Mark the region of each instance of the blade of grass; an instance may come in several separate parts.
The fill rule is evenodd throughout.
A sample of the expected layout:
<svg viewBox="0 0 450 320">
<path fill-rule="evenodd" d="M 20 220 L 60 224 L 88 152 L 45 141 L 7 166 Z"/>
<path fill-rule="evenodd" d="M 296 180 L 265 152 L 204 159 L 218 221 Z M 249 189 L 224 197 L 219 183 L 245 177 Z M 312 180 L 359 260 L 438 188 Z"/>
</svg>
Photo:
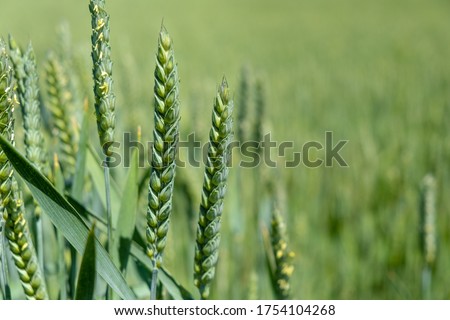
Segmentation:
<svg viewBox="0 0 450 320">
<path fill-rule="evenodd" d="M 89 230 L 78 213 L 40 172 L 26 159 L 21 154 L 17 152 L 13 146 L 2 137 L 0 137 L 0 145 L 17 172 L 21 176 L 28 186 L 34 197 L 42 207 L 53 223 L 63 234 L 70 243 L 75 247 L 78 252 L 82 252 L 88 236 Z M 97 269 L 103 278 L 118 294 L 122 299 L 135 299 L 135 295 L 129 287 L 120 272 L 116 267 L 101 244 L 96 239 L 96 247 L 98 256 L 97 263 Z"/>
<path fill-rule="evenodd" d="M 77 284 L 77 288 L 75 296 L 75 300 L 93 300 L 95 286 L 96 274 L 96 261 L 95 228 L 95 223 L 94 223 L 89 233 L 81 263 Z"/>
<path fill-rule="evenodd" d="M 131 160 L 131 165 L 126 182 L 124 186 L 124 190 L 122 198 L 127 200 L 121 202 L 117 226 L 114 233 L 114 237 L 117 241 L 116 247 L 114 250 L 113 260 L 120 269 L 125 275 L 130 251 L 131 243 L 135 227 L 138 202 L 138 151 L 134 149 Z"/>
<path fill-rule="evenodd" d="M 66 275 L 66 269 L 64 257 L 65 249 L 65 240 L 62 234 L 56 228 L 55 232 L 58 246 L 58 278 L 60 294 L 59 298 L 62 300 L 67 300 Z M 54 175 L 55 187 L 60 193 L 64 192 L 65 183 L 63 174 L 62 174 L 57 155 L 55 153 L 54 160 Z M 71 261 L 72 265 L 76 264 L 76 259 L 75 261 Z M 69 283 L 75 282 L 69 279 Z M 74 287 L 73 289 L 70 291 L 74 291 Z"/>
</svg>

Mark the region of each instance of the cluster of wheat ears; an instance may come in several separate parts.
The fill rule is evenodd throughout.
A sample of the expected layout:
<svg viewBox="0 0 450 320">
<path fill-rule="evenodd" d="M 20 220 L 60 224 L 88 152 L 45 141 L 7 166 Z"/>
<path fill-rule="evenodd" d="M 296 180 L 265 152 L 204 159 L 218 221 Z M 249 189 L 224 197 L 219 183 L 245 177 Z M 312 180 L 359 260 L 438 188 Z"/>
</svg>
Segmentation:
<svg viewBox="0 0 450 320">
<path fill-rule="evenodd" d="M 146 267 L 151 299 L 158 298 L 158 282 L 162 283 L 172 298 L 193 298 L 191 294 L 175 281 L 164 268 L 163 256 L 167 241 L 172 210 L 172 199 L 176 177 L 176 158 L 180 119 L 179 81 L 172 38 L 163 26 L 159 32 L 154 75 L 154 122 L 151 171 L 149 175 L 146 226 L 146 237 L 137 236 L 130 218 L 126 229 L 120 222 L 114 227 L 112 217 L 114 197 L 109 165 L 116 124 L 115 96 L 110 41 L 110 22 L 104 0 L 91 0 L 89 5 L 92 21 L 91 49 L 94 102 L 98 134 L 104 157 L 103 164 L 105 215 L 94 215 L 78 201 L 83 189 L 84 177 L 78 174 L 86 165 L 86 129 L 89 110 L 87 99 L 81 124 L 73 125 L 68 106 L 74 103 L 77 95 L 70 80 L 71 66 L 57 53 L 49 53 L 45 67 L 46 99 L 44 103 L 40 93 L 35 57 L 31 44 L 23 51 L 11 35 L 7 41 L 0 40 L 0 185 L 2 219 L 0 232 L 1 290 L 4 299 L 11 299 L 11 272 L 7 265 L 11 256 L 27 299 L 49 299 L 44 272 L 44 233 L 53 232 L 60 251 L 59 268 L 61 273 L 58 297 L 62 299 L 122 298 L 131 299 L 136 297 L 124 280 L 128 257 L 132 256 Z M 208 151 L 201 196 L 194 253 L 194 283 L 203 299 L 209 298 L 219 254 L 221 220 L 227 186 L 229 146 L 233 132 L 233 100 L 225 76 L 214 98 Z M 292 259 L 293 253 L 288 249 L 282 216 L 274 210 L 272 225 L 268 233 L 270 252 L 268 259 L 273 287 L 278 298 L 289 298 L 289 279 L 293 271 Z M 41 117 L 44 105 L 58 133 L 58 151 L 51 161 L 48 157 Z M 14 120 L 15 107 L 22 115 L 24 157 L 15 149 Z M 96 273 L 100 274 L 107 284 L 102 296 L 95 287 Z M 133 215 L 132 201 L 124 199 L 120 210 Z M 31 195 L 33 212 L 26 212 L 24 195 Z M 56 228 L 47 231 L 42 219 L 47 214 Z M 117 243 L 124 238 L 129 239 L 128 244 Z M 16 180 L 15 169 L 24 182 Z M 77 262 L 77 252 L 82 254 L 82 260 Z M 135 190 L 127 185 L 124 192 Z"/>
</svg>

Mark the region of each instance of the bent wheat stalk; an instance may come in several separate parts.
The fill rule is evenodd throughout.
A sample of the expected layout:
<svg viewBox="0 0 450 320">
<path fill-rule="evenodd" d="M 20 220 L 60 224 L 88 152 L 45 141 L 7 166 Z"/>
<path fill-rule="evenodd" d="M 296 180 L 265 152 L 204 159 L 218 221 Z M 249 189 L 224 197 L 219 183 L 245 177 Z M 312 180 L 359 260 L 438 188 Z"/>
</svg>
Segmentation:
<svg viewBox="0 0 450 320">
<path fill-rule="evenodd" d="M 218 252 L 220 240 L 220 232 L 221 219 L 223 208 L 223 202 L 226 190 L 226 182 L 228 174 L 227 159 L 228 161 L 228 146 L 231 140 L 232 132 L 232 117 L 233 101 L 230 96 L 228 85 L 224 77 L 222 83 L 219 88 L 215 100 L 212 115 L 212 127 L 210 132 L 208 153 L 201 198 L 195 250 L 194 279 L 195 284 L 199 289 L 202 299 L 208 299 L 210 292 L 210 286 L 215 274 L 215 269 L 218 258 Z"/>
<path fill-rule="evenodd" d="M 44 279 L 43 279 L 28 229 L 28 224 L 24 217 L 23 204 L 18 186 L 13 176 L 13 170 L 11 165 L 3 150 L 0 149 L 0 192 L 3 210 L 3 217 L 5 221 L 5 235 L 8 240 L 11 254 L 12 254 L 24 291 L 28 299 L 47 299 L 48 297 Z M 14 90 L 12 82 L 12 72 L 4 43 L 0 41 L 0 134 L 6 137 L 12 143 L 14 143 L 14 127 L 13 112 L 15 100 Z"/>
<path fill-rule="evenodd" d="M 163 252 L 166 245 L 172 207 L 172 199 L 175 173 L 177 145 L 179 140 L 179 122 L 180 118 L 179 111 L 179 82 L 172 41 L 166 29 L 162 26 L 158 40 L 158 48 L 156 59 L 154 93 L 155 104 L 154 115 L 155 127 L 153 131 L 154 141 L 152 151 L 152 166 L 149 184 L 147 219 L 147 255 L 151 258 L 153 265 L 153 271 L 151 283 L 151 299 L 156 299 L 156 286 L 158 269 L 162 264 Z"/>
</svg>

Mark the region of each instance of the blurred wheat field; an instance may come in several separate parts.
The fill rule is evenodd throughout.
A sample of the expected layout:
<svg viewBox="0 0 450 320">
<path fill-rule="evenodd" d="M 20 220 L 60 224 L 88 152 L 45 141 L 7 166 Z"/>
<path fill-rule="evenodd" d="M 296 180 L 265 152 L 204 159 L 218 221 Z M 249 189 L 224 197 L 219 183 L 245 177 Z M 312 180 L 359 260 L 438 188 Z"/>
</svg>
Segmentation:
<svg viewBox="0 0 450 320">
<path fill-rule="evenodd" d="M 163 21 L 170 31 L 176 52 L 180 79 L 181 127 L 180 140 L 186 139 L 192 131 L 202 142 L 207 142 L 212 100 L 219 79 L 226 74 L 238 110 L 240 74 L 243 65 L 249 66 L 254 77 L 262 78 L 267 91 L 265 128 L 276 141 L 292 141 L 296 149 L 287 151 L 286 157 L 277 157 L 278 168 L 264 168 L 264 175 L 270 177 L 280 192 L 290 246 L 296 254 L 291 286 L 292 296 L 299 299 L 421 299 L 422 256 L 420 250 L 419 186 L 424 176 L 431 172 L 436 180 L 437 260 L 433 276 L 431 299 L 449 299 L 450 233 L 449 199 L 450 185 L 450 128 L 447 123 L 450 118 L 450 3 L 444 0 L 380 1 L 287 1 L 252 0 L 244 1 L 135 1 L 106 1 L 111 18 L 111 44 L 117 102 L 117 132 L 135 132 L 138 125 L 142 127 L 143 142 L 151 140 L 153 124 L 153 74 L 158 31 Z M 249 298 L 270 299 L 272 295 L 266 269 L 259 253 L 263 251 L 259 222 L 252 221 L 253 212 L 259 211 L 264 224 L 269 225 L 270 196 L 255 187 L 255 169 L 237 168 L 231 167 L 223 216 L 221 249 L 212 298 L 245 299 Z M 48 51 L 57 46 L 56 28 L 66 20 L 72 33 L 71 45 L 82 77 L 82 87 L 92 96 L 88 1 L 15 0 L 1 3 L 0 33 L 4 38 L 10 33 L 23 44 L 32 41 L 37 57 L 42 87 L 44 83 L 44 61 Z M 164 264 L 174 277 L 191 290 L 195 288 L 192 282 L 195 229 L 204 168 L 178 168 L 175 185 L 174 206 Z M 307 141 L 324 141 L 325 131 L 332 131 L 336 140 L 349 140 L 341 153 L 350 167 L 308 167 L 283 168 L 283 160 L 288 159 Z M 144 228 L 146 196 L 141 194 L 139 228 Z M 116 167 L 112 175 L 120 182 L 126 171 Z M 254 107 L 249 114 L 252 119 L 258 119 Z M 96 134 L 92 131 L 91 138 L 98 145 Z M 73 116 L 81 117 L 82 106 Z M 138 287 L 138 279 L 129 279 Z M 141 176 L 149 169 L 140 169 Z M 95 122 L 92 114 L 91 130 Z"/>
</svg>

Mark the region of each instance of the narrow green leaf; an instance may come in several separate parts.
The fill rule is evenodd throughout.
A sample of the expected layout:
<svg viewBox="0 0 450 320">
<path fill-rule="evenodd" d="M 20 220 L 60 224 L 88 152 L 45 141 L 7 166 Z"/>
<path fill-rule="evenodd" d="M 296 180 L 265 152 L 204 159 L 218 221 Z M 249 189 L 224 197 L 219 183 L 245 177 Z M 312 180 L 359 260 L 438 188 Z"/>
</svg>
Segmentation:
<svg viewBox="0 0 450 320">
<path fill-rule="evenodd" d="M 71 195 L 80 202 L 82 200 L 83 188 L 85 180 L 86 164 L 87 148 L 88 144 L 89 128 L 89 114 L 88 109 L 86 106 L 83 112 L 83 117 L 81 126 L 80 135 L 78 146 L 78 150 L 76 160 L 75 171 L 73 183 L 71 191 Z"/>
<path fill-rule="evenodd" d="M 89 231 L 87 227 L 78 213 L 39 171 L 26 159 L 14 149 L 15 148 L 0 135 L 0 145 L 17 172 L 25 181 L 34 197 L 38 202 L 44 211 L 50 218 L 53 223 L 80 254 L 84 250 L 84 246 L 87 240 Z M 128 286 L 120 272 L 116 267 L 101 244 L 96 239 L 97 261 L 97 269 L 103 278 L 122 299 L 135 299 L 135 295 Z"/>
<path fill-rule="evenodd" d="M 138 193 L 138 154 L 137 150 L 134 150 L 131 158 L 131 164 L 126 182 L 124 188 L 122 199 L 125 199 L 121 203 L 117 225 L 113 238 L 115 239 L 116 247 L 114 251 L 113 261 L 119 266 L 121 271 L 125 273 L 127 266 L 130 249 L 136 221 L 136 216 L 139 196 Z"/>
<path fill-rule="evenodd" d="M 65 253 L 65 240 L 62 234 L 55 228 L 55 234 L 58 247 L 57 253 L 58 255 L 58 284 L 60 295 L 60 299 L 65 300 L 67 299 L 66 274 L 65 259 L 64 255 Z M 54 162 L 53 166 L 54 170 L 53 174 L 54 178 L 54 183 L 55 187 L 58 192 L 62 193 L 64 192 L 65 184 L 64 177 L 62 173 L 61 168 L 59 164 L 57 155 L 55 154 L 54 158 Z M 75 282 L 69 279 L 69 283 Z M 72 263 L 76 263 L 73 260 Z M 73 248 L 70 249 L 73 250 Z"/>
<path fill-rule="evenodd" d="M 82 259 L 77 283 L 77 287 L 75 297 L 76 300 L 93 300 L 94 291 L 95 287 L 96 271 L 96 261 L 95 228 L 95 223 L 94 223 L 89 233 L 84 252 Z"/>
</svg>

